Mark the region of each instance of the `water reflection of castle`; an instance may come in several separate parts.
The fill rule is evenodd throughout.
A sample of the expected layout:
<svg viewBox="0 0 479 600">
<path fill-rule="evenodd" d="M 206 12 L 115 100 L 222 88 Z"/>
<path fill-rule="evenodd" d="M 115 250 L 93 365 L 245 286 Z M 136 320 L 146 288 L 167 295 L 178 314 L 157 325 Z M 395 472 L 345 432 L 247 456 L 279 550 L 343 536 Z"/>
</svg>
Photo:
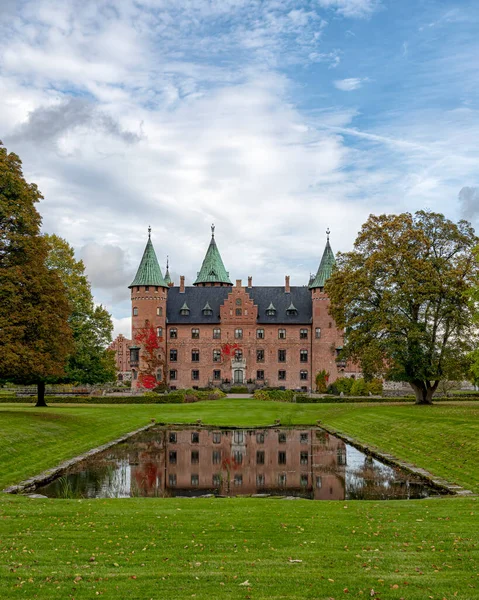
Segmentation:
<svg viewBox="0 0 479 600">
<path fill-rule="evenodd" d="M 323 431 L 314 429 L 281 429 L 237 430 L 184 429 L 180 430 L 157 430 L 148 434 L 137 444 L 135 452 L 130 453 L 129 459 L 131 470 L 131 495 L 152 496 L 202 495 L 212 493 L 227 496 L 257 494 L 269 494 L 294 495 L 314 499 L 343 500 L 346 494 L 345 485 L 346 449 L 345 443 Z"/>
</svg>

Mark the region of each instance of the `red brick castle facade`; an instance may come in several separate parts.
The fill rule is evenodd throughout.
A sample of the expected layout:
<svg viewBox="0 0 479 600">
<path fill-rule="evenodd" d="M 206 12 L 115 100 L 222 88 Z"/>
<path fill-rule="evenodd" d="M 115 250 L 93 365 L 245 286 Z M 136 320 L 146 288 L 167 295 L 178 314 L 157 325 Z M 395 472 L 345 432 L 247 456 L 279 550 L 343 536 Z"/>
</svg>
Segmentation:
<svg viewBox="0 0 479 600">
<path fill-rule="evenodd" d="M 289 276 L 285 277 L 285 286 L 253 286 L 251 276 L 245 286 L 240 279 L 233 285 L 225 268 L 215 240 L 213 225 L 211 241 L 194 285 L 186 287 L 182 276 L 178 287 L 171 282 L 168 267 L 163 277 L 151 240 L 150 229 L 146 247 L 136 276 L 130 286 L 132 306 L 132 344 L 130 348 L 130 364 L 133 388 L 143 387 L 147 379 L 142 376 L 148 373 L 150 387 L 152 377 L 158 381 L 165 381 L 172 388 L 206 387 L 232 383 L 238 385 L 252 383 L 290 389 L 315 390 L 315 375 L 322 370 L 328 371 L 330 383 L 340 376 L 351 375 L 357 370 L 337 358 L 343 343 L 343 335 L 328 312 L 329 300 L 323 288 L 331 273 L 335 260 L 328 238 L 316 276 L 305 286 L 291 286 Z M 152 364 L 153 354 L 159 359 Z"/>
</svg>

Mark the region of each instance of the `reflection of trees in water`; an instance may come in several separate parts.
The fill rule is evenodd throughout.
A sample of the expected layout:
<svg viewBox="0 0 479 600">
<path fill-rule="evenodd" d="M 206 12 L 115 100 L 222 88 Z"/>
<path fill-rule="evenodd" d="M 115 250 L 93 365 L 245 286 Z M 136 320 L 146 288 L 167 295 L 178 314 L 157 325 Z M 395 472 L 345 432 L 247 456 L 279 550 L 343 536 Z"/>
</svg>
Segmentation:
<svg viewBox="0 0 479 600">
<path fill-rule="evenodd" d="M 126 465 L 124 461 L 100 459 L 95 461 L 94 466 L 90 464 L 87 467 L 84 463 L 81 468 L 77 467 L 39 490 L 50 496 L 65 498 L 91 498 L 100 496 L 105 497 L 116 497 L 125 495 L 126 479 Z"/>
<path fill-rule="evenodd" d="M 348 499 L 387 499 L 391 498 L 398 499 L 420 498 L 427 497 L 428 493 L 421 482 L 412 481 L 400 473 L 400 471 L 388 466 L 379 463 L 375 461 L 370 457 L 366 455 L 363 465 L 348 471 L 346 478 L 346 493 Z"/>
</svg>

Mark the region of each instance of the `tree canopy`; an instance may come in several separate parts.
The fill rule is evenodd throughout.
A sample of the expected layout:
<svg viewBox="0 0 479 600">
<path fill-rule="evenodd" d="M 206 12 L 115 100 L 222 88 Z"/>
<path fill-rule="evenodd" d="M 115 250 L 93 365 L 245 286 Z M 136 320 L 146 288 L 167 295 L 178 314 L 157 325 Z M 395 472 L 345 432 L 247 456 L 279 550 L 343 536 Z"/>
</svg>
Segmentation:
<svg viewBox="0 0 479 600">
<path fill-rule="evenodd" d="M 72 335 L 68 320 L 70 308 L 65 289 L 56 273 L 45 266 L 48 249 L 47 241 L 40 235 L 41 217 L 34 206 L 42 197 L 35 184 L 28 184 L 24 178 L 19 157 L 9 152 L 0 143 L 0 368 L 0 378 L 19 383 L 34 383 L 38 385 L 38 406 L 45 405 L 44 398 L 45 383 L 51 378 L 63 375 L 65 362 L 72 349 Z"/>
<path fill-rule="evenodd" d="M 68 320 L 73 333 L 74 348 L 68 358 L 65 368 L 65 373 L 59 380 L 63 382 L 86 384 L 102 383 L 114 380 L 116 376 L 116 369 L 113 351 L 109 350 L 106 346 L 111 342 L 113 326 L 110 314 L 103 306 L 95 306 L 92 295 L 90 284 L 85 274 L 85 268 L 83 262 L 75 259 L 74 251 L 67 241 L 56 235 L 45 235 L 49 250 L 46 261 L 47 267 L 58 275 L 65 288 L 70 307 L 70 313 Z"/>
<path fill-rule="evenodd" d="M 362 228 L 351 252 L 338 254 L 336 268 L 326 286 L 331 302 L 330 312 L 339 326 L 345 329 L 345 356 L 360 363 L 365 377 L 380 375 L 392 380 L 408 382 L 414 390 L 417 403 L 430 403 L 441 380 L 460 380 L 468 370 L 469 354 L 477 344 L 478 338 L 474 321 L 475 306 L 471 299 L 471 291 L 479 282 L 479 263 L 473 250 L 479 241 L 469 223 L 461 220 L 456 224 L 435 212 L 419 211 L 413 214 L 370 216 Z"/>
</svg>

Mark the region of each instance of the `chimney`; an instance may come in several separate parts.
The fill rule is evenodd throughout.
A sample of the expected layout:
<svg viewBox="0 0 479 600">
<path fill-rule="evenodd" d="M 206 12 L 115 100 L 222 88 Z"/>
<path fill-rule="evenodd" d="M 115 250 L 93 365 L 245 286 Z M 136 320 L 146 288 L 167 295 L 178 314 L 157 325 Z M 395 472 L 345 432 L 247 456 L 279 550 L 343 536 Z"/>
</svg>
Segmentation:
<svg viewBox="0 0 479 600">
<path fill-rule="evenodd" d="M 183 276 L 180 276 L 180 293 L 184 293 L 185 291 L 185 276 L 181 275 Z"/>
<path fill-rule="evenodd" d="M 242 286 L 242 281 L 241 279 L 237 279 L 236 282 L 236 286 L 237 288 L 241 288 Z"/>
<path fill-rule="evenodd" d="M 290 277 L 291 276 L 287 275 L 285 277 L 285 293 L 290 293 Z"/>
<path fill-rule="evenodd" d="M 252 288 L 252 276 L 248 276 L 248 288 Z"/>
</svg>

